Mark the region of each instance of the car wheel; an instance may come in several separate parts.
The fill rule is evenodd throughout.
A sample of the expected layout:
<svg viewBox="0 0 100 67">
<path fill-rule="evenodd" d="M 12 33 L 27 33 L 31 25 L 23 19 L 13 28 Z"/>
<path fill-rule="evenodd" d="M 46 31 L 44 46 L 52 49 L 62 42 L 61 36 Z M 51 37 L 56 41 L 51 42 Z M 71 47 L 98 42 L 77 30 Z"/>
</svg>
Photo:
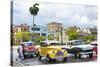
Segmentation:
<svg viewBox="0 0 100 67">
<path fill-rule="evenodd" d="M 75 53 L 75 58 L 81 58 L 81 55 L 79 53 Z"/>
<path fill-rule="evenodd" d="M 49 54 L 47 54 L 48 61 L 51 62 L 52 62 L 53 59 L 50 58 Z"/>
<path fill-rule="evenodd" d="M 32 58 L 35 56 L 31 55 L 29 56 Z"/>
<path fill-rule="evenodd" d="M 41 61 L 42 56 L 38 55 L 38 59 Z"/>
<path fill-rule="evenodd" d="M 27 58 L 26 54 L 25 56 L 24 54 L 24 58 Z"/>
<path fill-rule="evenodd" d="M 36 55 L 37 58 L 39 55 L 39 53 L 34 54 Z"/>
<path fill-rule="evenodd" d="M 74 57 L 77 58 L 77 54 L 76 52 Z"/>
<path fill-rule="evenodd" d="M 78 58 L 81 58 L 81 54 L 80 53 Z"/>
<path fill-rule="evenodd" d="M 66 60 L 67 62 L 67 57 L 63 58 L 64 63 Z"/>
<path fill-rule="evenodd" d="M 93 56 L 93 54 L 89 54 L 89 58 L 92 58 Z"/>
</svg>

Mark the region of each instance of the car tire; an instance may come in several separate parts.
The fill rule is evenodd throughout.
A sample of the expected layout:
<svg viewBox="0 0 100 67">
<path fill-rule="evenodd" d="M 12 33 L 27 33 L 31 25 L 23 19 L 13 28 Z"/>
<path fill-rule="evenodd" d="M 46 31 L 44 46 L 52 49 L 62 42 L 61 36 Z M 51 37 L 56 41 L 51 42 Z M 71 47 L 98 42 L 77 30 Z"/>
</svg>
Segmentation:
<svg viewBox="0 0 100 67">
<path fill-rule="evenodd" d="M 39 56 L 39 60 L 41 61 L 42 56 Z"/>
<path fill-rule="evenodd" d="M 75 53 L 74 57 L 77 58 L 77 53 Z"/>
<path fill-rule="evenodd" d="M 81 54 L 80 53 L 78 58 L 81 58 Z"/>
<path fill-rule="evenodd" d="M 40 62 L 42 57 L 42 55 L 41 57 L 39 53 L 38 54 L 38 58 Z"/>
<path fill-rule="evenodd" d="M 64 63 L 66 60 L 67 62 L 67 57 L 63 58 Z"/>
<path fill-rule="evenodd" d="M 81 55 L 79 53 L 75 53 L 75 58 L 81 58 Z"/>
<path fill-rule="evenodd" d="M 92 58 L 93 56 L 93 54 L 89 54 L 89 58 Z"/>
<path fill-rule="evenodd" d="M 53 59 L 50 58 L 49 54 L 47 54 L 48 62 L 52 62 Z"/>
<path fill-rule="evenodd" d="M 34 54 L 36 55 L 37 58 L 39 55 L 39 53 Z"/>
<path fill-rule="evenodd" d="M 23 54 L 24 58 L 28 58 L 26 57 L 28 56 L 24 55 Z"/>
<path fill-rule="evenodd" d="M 35 57 L 32 55 L 34 54 L 30 55 L 31 58 Z"/>
</svg>

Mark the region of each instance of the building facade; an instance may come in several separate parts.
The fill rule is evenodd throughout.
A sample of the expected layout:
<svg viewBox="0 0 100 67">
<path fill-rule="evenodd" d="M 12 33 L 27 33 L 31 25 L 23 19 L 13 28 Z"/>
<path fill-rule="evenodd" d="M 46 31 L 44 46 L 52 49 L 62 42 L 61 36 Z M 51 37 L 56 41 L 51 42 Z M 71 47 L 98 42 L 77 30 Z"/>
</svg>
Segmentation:
<svg viewBox="0 0 100 67">
<path fill-rule="evenodd" d="M 13 27 L 13 31 L 14 33 L 19 32 L 29 32 L 30 27 L 29 26 L 28 24 L 23 24 L 19 25 L 14 25 Z"/>
<path fill-rule="evenodd" d="M 68 38 L 65 33 L 65 30 L 62 23 L 50 22 L 52 23 L 48 23 L 47 26 L 48 32 L 48 36 L 54 37 L 53 38 L 53 40 L 56 40 L 61 42 L 62 41 L 64 43 L 66 43 L 68 39 Z"/>
<path fill-rule="evenodd" d="M 95 37 L 95 40 L 97 40 L 97 29 L 95 28 L 85 28 L 81 29 L 77 29 L 78 35 L 79 33 L 79 38 L 82 39 L 82 36 L 86 36 L 91 35 Z"/>
<path fill-rule="evenodd" d="M 45 26 L 35 25 L 34 28 L 34 33 L 39 35 L 40 36 L 47 36 L 47 26 Z M 31 26 L 30 31 L 32 34 L 33 30 L 31 28 L 33 27 Z"/>
<path fill-rule="evenodd" d="M 16 38 L 16 33 L 19 32 L 30 32 L 30 26 L 27 24 L 22 24 L 18 25 L 13 25 L 12 32 L 13 37 L 12 35 L 13 39 L 13 44 L 19 44 L 20 42 L 20 40 Z"/>
<path fill-rule="evenodd" d="M 60 32 L 61 31 L 62 23 L 50 22 L 52 23 L 48 23 L 47 26 L 49 32 Z"/>
</svg>

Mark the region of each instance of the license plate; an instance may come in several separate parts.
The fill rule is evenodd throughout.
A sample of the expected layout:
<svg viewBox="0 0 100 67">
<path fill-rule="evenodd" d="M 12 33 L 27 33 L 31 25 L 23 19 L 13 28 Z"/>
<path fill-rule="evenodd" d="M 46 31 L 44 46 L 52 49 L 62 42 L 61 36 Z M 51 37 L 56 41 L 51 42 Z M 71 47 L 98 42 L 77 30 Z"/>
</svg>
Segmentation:
<svg viewBox="0 0 100 67">
<path fill-rule="evenodd" d="M 90 55 L 82 55 L 82 58 L 86 58 Z"/>
<path fill-rule="evenodd" d="M 64 55 L 63 52 L 59 51 L 58 51 L 56 55 L 56 56 L 60 57 L 58 56 L 63 56 Z"/>
</svg>

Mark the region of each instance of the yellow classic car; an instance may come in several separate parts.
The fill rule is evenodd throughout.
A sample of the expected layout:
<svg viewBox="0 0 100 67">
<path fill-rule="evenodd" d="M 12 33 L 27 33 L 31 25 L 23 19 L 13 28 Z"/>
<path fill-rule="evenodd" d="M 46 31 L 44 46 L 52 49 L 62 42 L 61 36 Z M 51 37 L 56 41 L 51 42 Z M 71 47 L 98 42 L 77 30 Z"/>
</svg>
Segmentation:
<svg viewBox="0 0 100 67">
<path fill-rule="evenodd" d="M 54 60 L 58 58 L 62 58 L 64 62 L 65 60 L 66 62 L 67 56 L 67 51 L 66 50 L 61 48 L 62 47 L 55 45 L 58 44 L 57 42 L 53 41 L 45 41 L 41 42 L 40 46 L 42 47 L 39 47 L 38 52 L 39 59 L 40 61 L 42 57 L 47 57 L 48 59 L 48 61 L 50 61 Z"/>
</svg>

